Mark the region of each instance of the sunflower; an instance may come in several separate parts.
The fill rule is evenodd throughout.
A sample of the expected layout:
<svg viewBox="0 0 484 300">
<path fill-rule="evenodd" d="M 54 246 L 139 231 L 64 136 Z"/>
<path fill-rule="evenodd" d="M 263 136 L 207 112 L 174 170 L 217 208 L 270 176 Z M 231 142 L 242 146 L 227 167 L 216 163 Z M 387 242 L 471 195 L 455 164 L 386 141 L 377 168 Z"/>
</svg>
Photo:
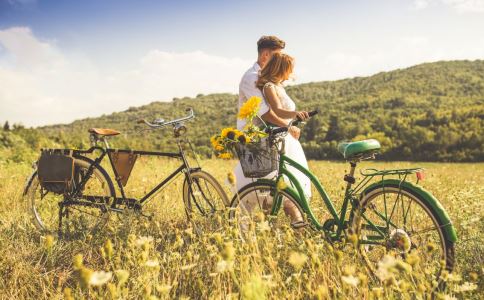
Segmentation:
<svg viewBox="0 0 484 300">
<path fill-rule="evenodd" d="M 238 138 L 238 141 L 243 144 L 247 144 L 245 143 L 250 142 L 250 138 L 247 136 L 242 134 L 242 136 L 241 134 Z"/>
<path fill-rule="evenodd" d="M 254 96 L 250 98 L 241 106 L 238 116 L 239 119 L 245 119 L 252 120 L 256 115 L 259 109 L 260 104 L 262 100 L 260 97 Z"/>
<path fill-rule="evenodd" d="M 227 127 L 229 128 L 224 128 L 221 133 L 221 139 L 226 138 L 230 140 L 235 140 L 244 133 L 239 130 L 235 129 L 231 127 Z"/>
<path fill-rule="evenodd" d="M 217 151 L 222 151 L 226 148 L 222 145 L 222 138 L 219 136 L 215 135 L 211 137 L 210 140 L 211 143 L 213 148 Z"/>
<path fill-rule="evenodd" d="M 227 128 L 222 129 L 221 133 L 221 137 L 223 138 L 227 138 L 229 133 L 234 131 L 235 129 L 231 127 L 227 127 Z"/>
</svg>

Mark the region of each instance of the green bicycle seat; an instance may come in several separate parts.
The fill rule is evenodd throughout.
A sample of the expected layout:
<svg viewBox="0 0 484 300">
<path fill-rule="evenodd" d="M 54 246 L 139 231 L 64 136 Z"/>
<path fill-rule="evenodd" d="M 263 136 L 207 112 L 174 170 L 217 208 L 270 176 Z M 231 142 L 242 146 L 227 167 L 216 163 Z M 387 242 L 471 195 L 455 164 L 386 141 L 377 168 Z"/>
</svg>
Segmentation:
<svg viewBox="0 0 484 300">
<path fill-rule="evenodd" d="M 380 144 L 377 140 L 373 139 L 364 140 L 355 142 L 343 142 L 338 145 L 338 151 L 342 154 L 345 159 L 349 159 L 357 157 L 363 154 L 375 151 L 381 148 Z"/>
</svg>

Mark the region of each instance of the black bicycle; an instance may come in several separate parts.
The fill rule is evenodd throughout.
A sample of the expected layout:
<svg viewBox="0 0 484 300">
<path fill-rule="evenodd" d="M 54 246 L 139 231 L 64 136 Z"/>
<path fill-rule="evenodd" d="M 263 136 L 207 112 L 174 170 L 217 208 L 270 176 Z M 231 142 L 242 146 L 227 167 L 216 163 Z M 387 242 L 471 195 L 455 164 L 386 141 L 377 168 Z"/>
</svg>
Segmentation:
<svg viewBox="0 0 484 300">
<path fill-rule="evenodd" d="M 162 152 L 116 149 L 110 149 L 107 138 L 121 133 L 111 129 L 89 128 L 91 147 L 87 150 L 61 149 L 43 149 L 40 157 L 34 166 L 35 170 L 28 179 L 23 195 L 29 200 L 35 225 L 43 232 L 52 233 L 58 230 L 59 234 L 73 232 L 95 232 L 105 225 L 111 213 L 122 213 L 128 211 L 135 211 L 144 216 L 143 208 L 151 199 L 179 176 L 184 175 L 182 196 L 187 217 L 192 222 L 197 218 L 207 218 L 224 209 L 230 203 L 227 196 L 221 186 L 213 176 L 201 169 L 199 162 L 195 154 L 196 166 L 190 166 L 186 152 L 190 151 L 194 155 L 194 150 L 188 138 L 184 137 L 187 129 L 184 123 L 194 117 L 193 109 L 188 108 L 188 116 L 169 121 L 158 119 L 152 122 L 141 120 L 137 123 L 146 124 L 151 129 L 160 129 L 171 125 L 178 148 L 178 152 Z M 126 197 L 124 189 L 136 160 L 141 156 L 151 156 L 175 158 L 181 160 L 181 165 L 140 199 Z M 107 156 L 121 195 L 117 197 L 113 182 L 101 163 Z M 86 157 L 86 154 L 100 153 L 93 159 Z"/>
</svg>

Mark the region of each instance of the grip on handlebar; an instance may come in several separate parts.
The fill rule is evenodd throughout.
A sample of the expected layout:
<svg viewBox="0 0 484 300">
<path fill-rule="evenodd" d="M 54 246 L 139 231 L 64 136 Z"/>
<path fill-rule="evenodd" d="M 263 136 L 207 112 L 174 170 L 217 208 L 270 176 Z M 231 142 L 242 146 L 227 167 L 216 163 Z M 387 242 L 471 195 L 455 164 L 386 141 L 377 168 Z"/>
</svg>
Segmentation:
<svg viewBox="0 0 484 300">
<path fill-rule="evenodd" d="M 319 113 L 319 111 L 317 110 L 312 111 L 308 112 L 309 117 L 313 117 L 315 115 Z M 303 121 L 298 117 L 297 117 L 296 121 L 293 122 L 293 125 L 297 125 L 301 122 Z"/>
<path fill-rule="evenodd" d="M 138 119 L 136 123 L 139 124 L 143 124 L 147 122 L 143 119 L 140 119 L 139 121 Z"/>
</svg>

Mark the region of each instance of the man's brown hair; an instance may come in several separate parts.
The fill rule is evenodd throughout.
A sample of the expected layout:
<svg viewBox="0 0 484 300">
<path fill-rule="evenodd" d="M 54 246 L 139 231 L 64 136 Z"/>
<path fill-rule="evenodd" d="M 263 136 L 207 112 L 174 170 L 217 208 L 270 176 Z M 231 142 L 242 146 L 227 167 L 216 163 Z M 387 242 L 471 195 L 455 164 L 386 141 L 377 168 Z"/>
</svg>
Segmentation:
<svg viewBox="0 0 484 300">
<path fill-rule="evenodd" d="M 285 42 L 277 37 L 275 36 L 263 36 L 258 40 L 257 44 L 257 48 L 259 53 L 260 53 L 262 49 L 269 49 L 273 50 L 280 49 L 284 49 L 285 47 Z"/>
</svg>

